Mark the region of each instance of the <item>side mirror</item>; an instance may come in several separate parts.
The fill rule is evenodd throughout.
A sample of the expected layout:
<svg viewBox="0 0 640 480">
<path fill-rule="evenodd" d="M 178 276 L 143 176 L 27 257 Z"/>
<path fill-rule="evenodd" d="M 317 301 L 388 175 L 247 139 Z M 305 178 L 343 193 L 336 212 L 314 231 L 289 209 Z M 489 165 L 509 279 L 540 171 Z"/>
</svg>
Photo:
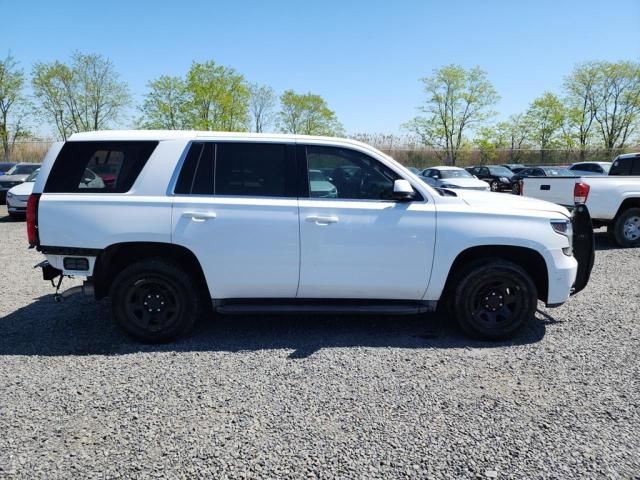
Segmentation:
<svg viewBox="0 0 640 480">
<path fill-rule="evenodd" d="M 415 192 L 409 181 L 403 179 L 399 179 L 394 181 L 393 193 L 393 197 L 395 200 L 404 201 L 412 200 L 415 196 Z"/>
</svg>

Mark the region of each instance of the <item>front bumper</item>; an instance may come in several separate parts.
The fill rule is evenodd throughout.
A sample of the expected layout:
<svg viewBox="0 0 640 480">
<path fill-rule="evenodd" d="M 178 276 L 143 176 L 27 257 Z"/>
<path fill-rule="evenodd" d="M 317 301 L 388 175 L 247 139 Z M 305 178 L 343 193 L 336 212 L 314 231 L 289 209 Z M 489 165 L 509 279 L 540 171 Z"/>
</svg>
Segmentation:
<svg viewBox="0 0 640 480">
<path fill-rule="evenodd" d="M 578 265 L 577 273 L 575 282 L 572 287 L 572 295 L 579 292 L 585 288 L 589 280 L 595 257 L 595 243 L 592 222 L 587 206 L 581 204 L 576 206 L 572 212 L 573 240 L 573 252 Z"/>
<path fill-rule="evenodd" d="M 9 213 L 20 214 L 26 214 L 27 204 L 27 200 L 24 200 L 19 197 L 15 196 L 11 198 L 7 197 L 6 198 L 7 209 Z"/>
</svg>

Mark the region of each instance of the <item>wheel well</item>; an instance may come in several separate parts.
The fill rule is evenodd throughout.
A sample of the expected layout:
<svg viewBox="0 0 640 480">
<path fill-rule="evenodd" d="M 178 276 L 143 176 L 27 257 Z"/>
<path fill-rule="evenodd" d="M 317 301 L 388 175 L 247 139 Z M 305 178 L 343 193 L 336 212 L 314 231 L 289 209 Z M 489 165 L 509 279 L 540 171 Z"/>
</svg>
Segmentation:
<svg viewBox="0 0 640 480">
<path fill-rule="evenodd" d="M 640 208 L 640 198 L 628 198 L 623 201 L 618 210 L 615 216 L 616 219 L 625 211 L 631 208 Z"/>
<path fill-rule="evenodd" d="M 102 251 L 96 260 L 93 275 L 95 294 L 97 299 L 108 296 L 113 280 L 125 267 L 145 259 L 158 258 L 172 260 L 187 272 L 193 276 L 206 294 L 209 295 L 206 282 L 202 268 L 195 255 L 188 249 L 179 245 L 155 242 L 126 242 L 111 245 Z"/>
<path fill-rule="evenodd" d="M 449 294 L 449 291 L 453 288 L 461 274 L 470 263 L 481 262 L 485 260 L 498 259 L 507 260 L 518 265 L 530 274 L 538 292 L 538 298 L 546 303 L 548 295 L 548 272 L 546 263 L 541 254 L 532 249 L 523 247 L 496 245 L 484 246 L 473 247 L 463 251 L 456 258 L 449 272 L 443 293 L 443 297 Z"/>
</svg>

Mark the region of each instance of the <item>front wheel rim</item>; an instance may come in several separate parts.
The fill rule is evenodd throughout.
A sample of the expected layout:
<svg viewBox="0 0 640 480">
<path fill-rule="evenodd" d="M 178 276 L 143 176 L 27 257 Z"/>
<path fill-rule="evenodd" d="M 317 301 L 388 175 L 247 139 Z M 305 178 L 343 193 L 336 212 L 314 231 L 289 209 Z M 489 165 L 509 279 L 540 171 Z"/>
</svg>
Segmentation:
<svg viewBox="0 0 640 480">
<path fill-rule="evenodd" d="M 518 283 L 508 276 L 501 276 L 496 279 L 484 282 L 475 287 L 470 296 L 471 300 L 471 316 L 476 324 L 488 330 L 494 330 L 507 327 L 522 316 L 526 307 L 523 295 L 522 287 Z"/>
<path fill-rule="evenodd" d="M 498 186 L 497 181 L 496 183 L 495 181 L 491 183 L 491 189 L 492 191 L 496 191 L 498 190 Z"/>
<path fill-rule="evenodd" d="M 627 219 L 624 224 L 623 229 L 623 234 L 626 240 L 630 241 L 634 241 L 640 239 L 640 216 L 634 216 Z"/>
<path fill-rule="evenodd" d="M 182 303 L 176 287 L 170 282 L 163 278 L 154 276 L 149 276 L 136 280 L 128 289 L 125 298 L 125 310 L 127 318 L 137 327 L 149 332 L 159 332 L 169 328 L 177 323 L 182 309 Z"/>
</svg>

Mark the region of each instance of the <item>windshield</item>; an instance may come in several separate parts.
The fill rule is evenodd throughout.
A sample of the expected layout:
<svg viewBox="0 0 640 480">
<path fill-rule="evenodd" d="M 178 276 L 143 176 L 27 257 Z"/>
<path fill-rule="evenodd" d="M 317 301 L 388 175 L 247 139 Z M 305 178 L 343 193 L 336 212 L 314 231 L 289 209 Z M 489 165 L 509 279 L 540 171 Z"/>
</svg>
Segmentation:
<svg viewBox="0 0 640 480">
<path fill-rule="evenodd" d="M 491 174 L 494 175 L 498 175 L 502 176 L 511 177 L 513 174 L 513 172 L 505 167 L 490 167 L 489 169 Z"/>
<path fill-rule="evenodd" d="M 35 182 L 36 179 L 40 169 L 38 168 L 24 181 L 27 182 Z"/>
<path fill-rule="evenodd" d="M 321 171 L 315 170 L 310 170 L 309 173 L 309 177 L 310 181 L 324 181 L 326 180 L 324 175 L 323 175 Z"/>
<path fill-rule="evenodd" d="M 5 173 L 8 175 L 26 175 L 30 174 L 40 167 L 36 164 L 31 165 L 23 164 L 14 165 L 10 170 Z"/>
<path fill-rule="evenodd" d="M 543 169 L 547 177 L 548 176 L 576 176 L 575 172 L 572 171 L 566 168 L 547 168 Z"/>
<path fill-rule="evenodd" d="M 473 177 L 470 173 L 463 169 L 459 169 L 461 170 L 440 170 L 441 178 L 471 178 Z"/>
</svg>

